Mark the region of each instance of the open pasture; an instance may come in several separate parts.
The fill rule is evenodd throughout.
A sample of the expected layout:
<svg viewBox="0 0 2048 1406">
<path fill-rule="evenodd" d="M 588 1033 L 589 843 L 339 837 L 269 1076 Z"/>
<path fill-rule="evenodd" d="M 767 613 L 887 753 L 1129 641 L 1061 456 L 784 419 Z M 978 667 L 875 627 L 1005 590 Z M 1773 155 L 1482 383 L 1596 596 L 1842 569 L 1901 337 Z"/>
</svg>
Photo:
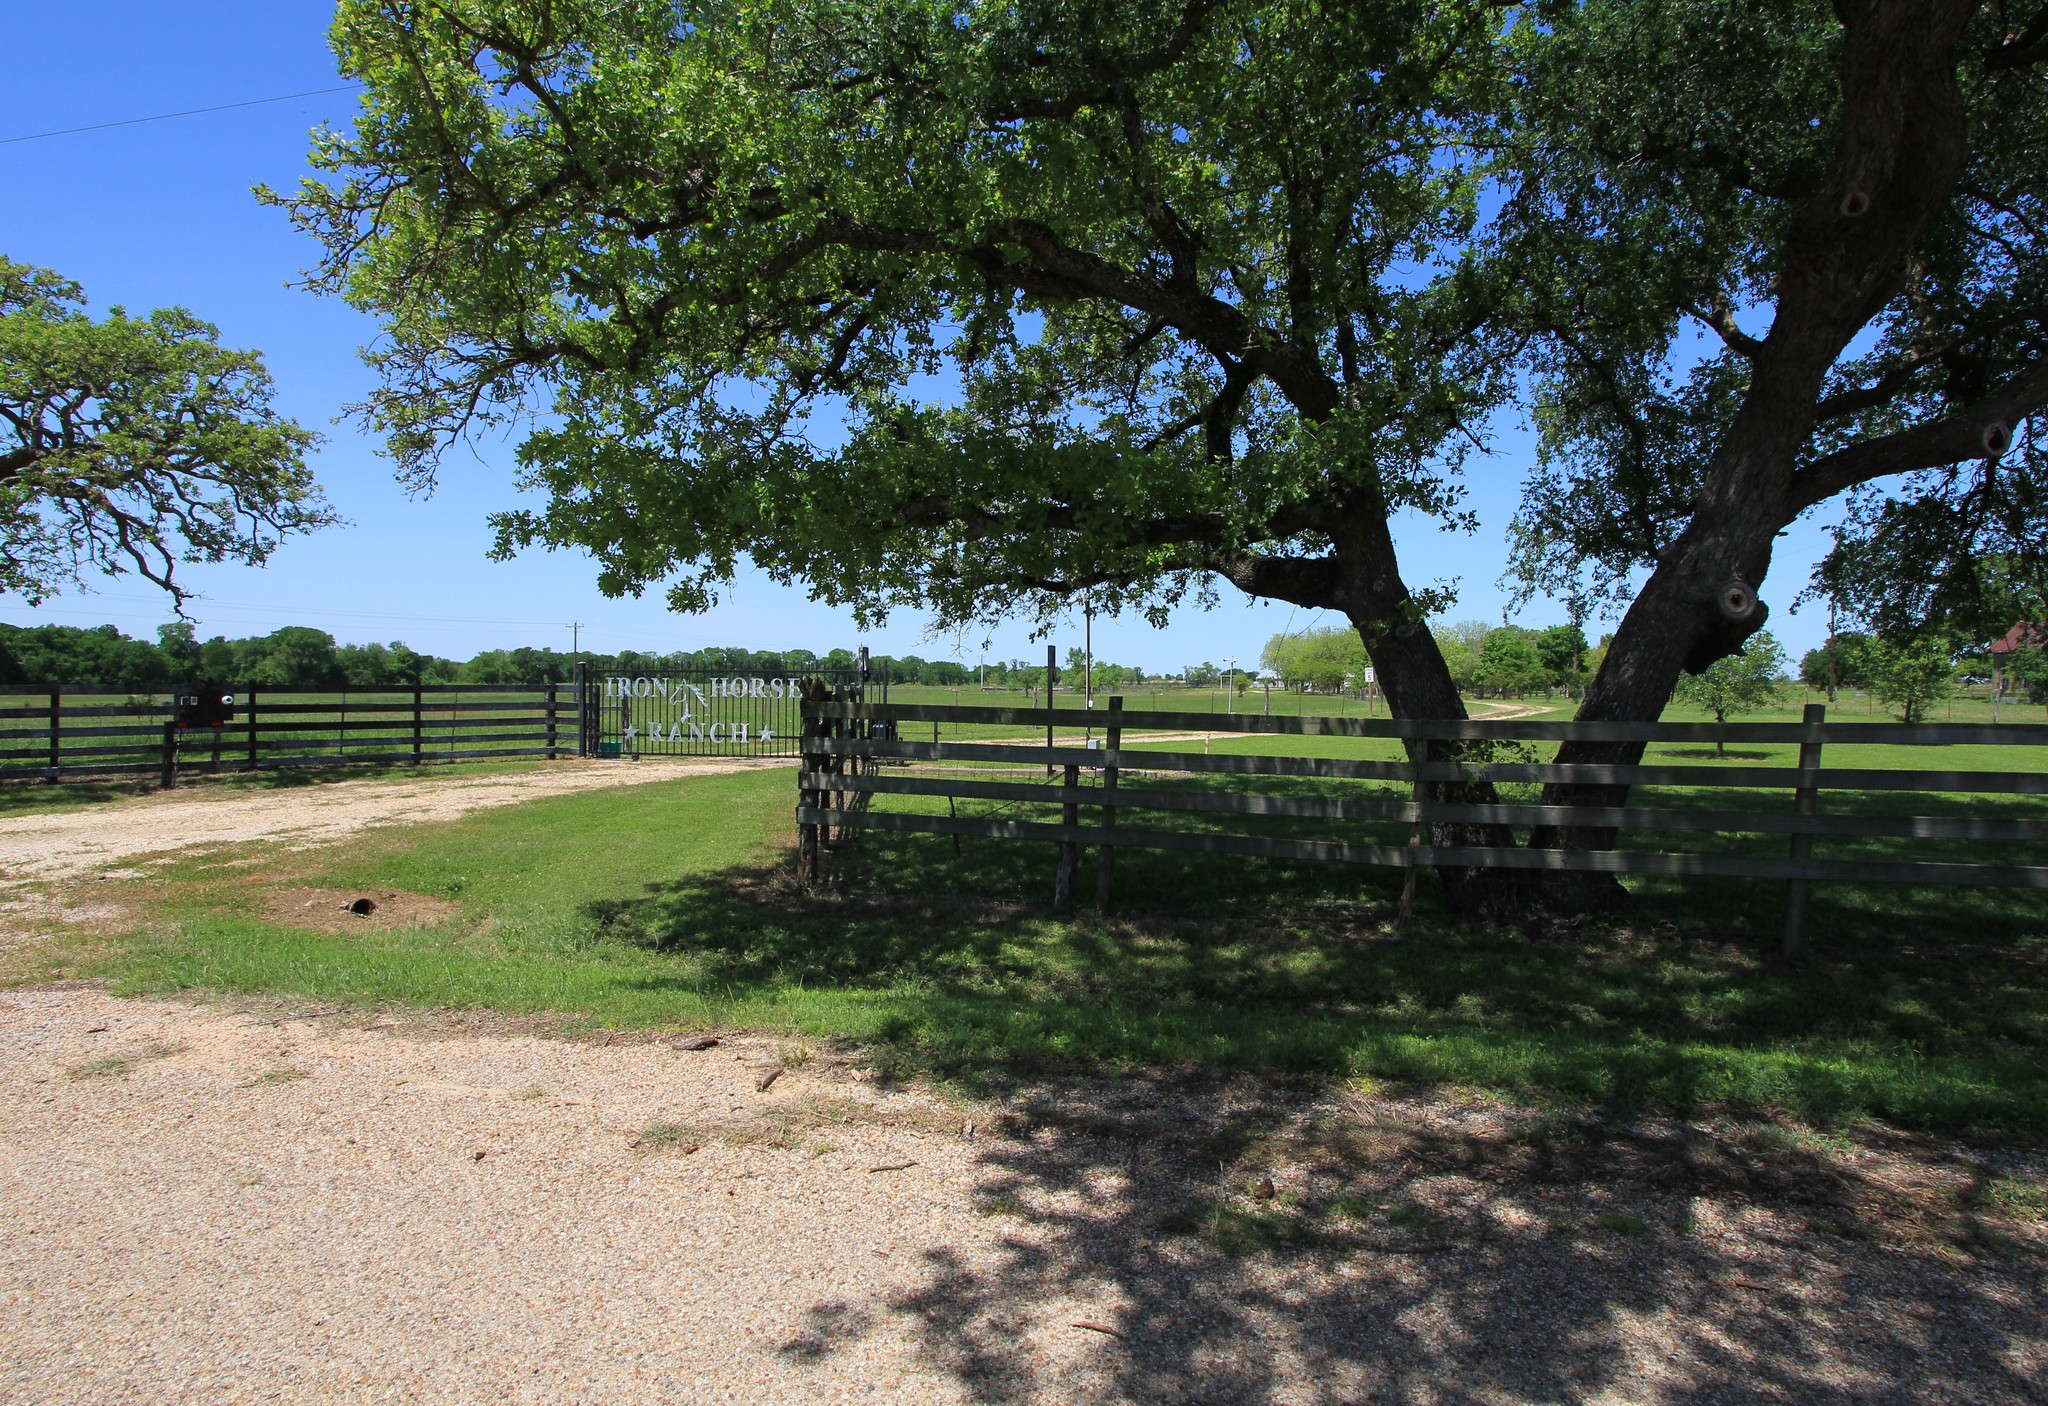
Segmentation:
<svg viewBox="0 0 2048 1406">
<path fill-rule="evenodd" d="M 1415 919 L 1395 927 L 1399 873 L 1334 865 L 1137 853 L 1120 858 L 1115 912 L 1058 919 L 1044 906 L 1051 847 L 876 834 L 835 856 L 838 886 L 815 894 L 796 886 L 789 857 L 794 773 L 776 767 L 556 798 L 285 856 L 232 849 L 180 859 L 145 880 L 106 881 L 93 891 L 130 915 L 97 938 L 67 937 L 16 961 L 19 976 L 113 976 L 126 990 L 280 992 L 322 1001 L 493 1009 L 577 1024 L 652 1028 L 746 1026 L 868 1042 L 889 1060 L 978 1080 L 1042 1060 L 1274 1069 L 1488 1088 L 1519 1099 L 1687 1109 L 1720 1104 L 1829 1122 L 1857 1118 L 2034 1135 L 2048 1130 L 2048 984 L 2040 979 L 2048 929 L 2037 894 L 1820 885 L 1814 894 L 1812 960 L 1789 966 L 1769 956 L 1778 885 L 1638 881 L 1630 910 L 1560 931 L 1526 932 L 1453 922 L 1425 880 Z M 429 899 L 413 921 L 335 926 L 304 918 L 291 894 L 353 889 Z"/>
</svg>

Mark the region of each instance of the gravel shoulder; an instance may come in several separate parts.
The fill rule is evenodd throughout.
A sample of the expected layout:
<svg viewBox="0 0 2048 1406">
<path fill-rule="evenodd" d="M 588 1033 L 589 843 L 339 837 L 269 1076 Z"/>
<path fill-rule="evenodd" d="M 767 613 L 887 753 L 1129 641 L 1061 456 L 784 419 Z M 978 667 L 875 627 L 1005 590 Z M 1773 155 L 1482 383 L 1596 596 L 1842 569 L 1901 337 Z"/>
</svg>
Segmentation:
<svg viewBox="0 0 2048 1406">
<path fill-rule="evenodd" d="M 1493 1103 L 1165 1075 L 1040 1081 L 979 1103 L 875 1079 L 856 1054 L 735 1033 L 698 1052 L 669 1039 L 556 1040 L 485 1019 L 121 1000 L 94 988 L 0 991 L 0 1399 L 23 1401 L 1041 1402 L 2036 1401 L 2048 1375 L 2041 1229 L 1989 1224 L 1952 1211 L 1987 1176 L 2042 1174 L 2035 1155 L 1880 1137 L 1759 1159 L 1738 1129 L 1651 1123 L 1590 1136 Z"/>
</svg>

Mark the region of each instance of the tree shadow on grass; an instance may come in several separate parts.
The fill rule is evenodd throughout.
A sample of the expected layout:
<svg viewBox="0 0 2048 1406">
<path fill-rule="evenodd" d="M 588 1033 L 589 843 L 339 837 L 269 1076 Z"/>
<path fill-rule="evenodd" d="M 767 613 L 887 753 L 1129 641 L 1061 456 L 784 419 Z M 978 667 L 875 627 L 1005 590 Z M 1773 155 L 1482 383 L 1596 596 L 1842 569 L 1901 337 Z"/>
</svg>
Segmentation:
<svg viewBox="0 0 2048 1406">
<path fill-rule="evenodd" d="M 1924 925 L 1912 945 L 1884 939 L 1826 945 L 1815 960 L 1787 965 L 1761 945 L 1701 925 L 1697 890 L 1682 896 L 1687 926 L 1645 913 L 1626 927 L 1598 923 L 1550 934 L 1461 925 L 1432 910 L 1397 930 L 1387 874 L 1223 857 L 1118 856 L 1117 883 L 1129 906 L 1065 921 L 1017 895 L 1036 887 L 1046 866 L 1024 846 L 969 842 L 957 855 L 946 836 L 881 836 L 839 856 L 838 888 L 807 892 L 785 866 L 688 878 L 589 907 L 600 938 L 655 950 L 674 962 L 669 972 L 628 978 L 643 988 L 704 994 L 804 1022 L 804 1002 L 835 1007 L 821 1021 L 884 1043 L 905 1063 L 983 1082 L 1048 1059 L 1363 1074 L 1526 1090 L 1615 1111 L 1725 1103 L 1783 1107 L 1811 1119 L 1872 1115 L 1917 1126 L 2048 1130 L 2048 984 L 2039 981 L 2044 944 L 1980 931 L 1967 942 Z M 1816 932 L 1832 912 L 1816 901 Z"/>
</svg>

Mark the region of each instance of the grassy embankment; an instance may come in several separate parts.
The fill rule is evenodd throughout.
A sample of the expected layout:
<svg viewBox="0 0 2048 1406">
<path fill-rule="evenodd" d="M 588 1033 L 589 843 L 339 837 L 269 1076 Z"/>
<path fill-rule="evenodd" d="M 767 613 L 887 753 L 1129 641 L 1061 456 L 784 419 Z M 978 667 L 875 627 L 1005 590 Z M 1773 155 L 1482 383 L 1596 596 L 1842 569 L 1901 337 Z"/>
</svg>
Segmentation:
<svg viewBox="0 0 2048 1406">
<path fill-rule="evenodd" d="M 2048 1134 L 2048 919 L 2038 894 L 1827 885 L 1815 891 L 1813 960 L 1789 967 L 1772 959 L 1780 885 L 1642 882 L 1626 920 L 1543 937 L 1451 923 L 1424 885 L 1423 909 L 1404 932 L 1388 922 L 1398 875 L 1333 866 L 1131 853 L 1118 857 L 1116 913 L 1059 920 L 1044 911 L 1049 847 L 876 834 L 841 862 L 842 892 L 808 897 L 786 882 L 792 778 L 780 768 L 567 797 L 364 838 L 265 870 L 229 865 L 238 855 L 182 861 L 137 894 L 153 921 L 107 944 L 60 949 L 40 974 L 112 975 L 127 989 L 283 992 L 313 1000 L 491 1008 L 633 1027 L 760 1025 L 871 1042 L 909 1064 L 975 1077 L 1030 1059 L 1258 1067 L 1475 1085 L 1528 1097 L 1629 1107 L 1728 1104 L 1829 1122 L 1868 1114 L 1903 1124 Z M 446 917 L 407 929 L 311 930 L 279 921 L 278 892 L 302 885 L 408 891 L 450 904 Z M 2048 748 L 1999 757 L 1923 759 L 1923 765 L 2042 767 Z M 1839 749 L 1835 765 L 1906 763 L 1877 748 Z M 1835 796 L 1829 809 L 1894 804 L 1886 799 Z M 1321 744 L 1327 754 L 1365 754 L 1363 743 Z M 1718 804 L 1705 796 L 1665 795 L 1670 804 Z M 1309 745 L 1234 738 L 1215 746 Z"/>
</svg>

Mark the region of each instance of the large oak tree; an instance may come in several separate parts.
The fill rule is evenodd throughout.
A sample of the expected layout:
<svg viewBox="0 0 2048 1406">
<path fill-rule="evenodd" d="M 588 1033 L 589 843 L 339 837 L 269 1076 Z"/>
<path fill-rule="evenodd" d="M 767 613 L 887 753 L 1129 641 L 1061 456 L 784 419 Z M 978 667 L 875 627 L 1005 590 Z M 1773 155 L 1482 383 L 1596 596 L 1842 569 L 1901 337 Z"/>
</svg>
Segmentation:
<svg viewBox="0 0 2048 1406">
<path fill-rule="evenodd" d="M 1391 0 L 1119 0 L 992 6 L 761 0 L 349 0 L 334 26 L 343 68 L 368 86 L 356 128 L 319 139 L 316 179 L 282 200 L 325 249 L 312 281 L 381 317 L 383 385 L 366 408 L 413 479 L 428 481 L 445 446 L 481 425 L 542 411 L 518 452 L 546 507 L 500 518 L 501 544 L 587 547 L 612 591 L 666 583 L 678 607 L 702 606 L 743 555 L 868 618 L 913 603 L 960 622 L 1056 604 L 1085 588 L 1102 607 L 1159 610 L 1216 582 L 1349 617 L 1400 715 L 1461 717 L 1457 691 L 1423 619 L 1444 595 L 1403 580 L 1389 521 L 1406 509 L 1461 523 L 1458 471 L 1494 413 L 1534 372 L 1546 455 L 1519 525 L 1518 569 L 1543 587 L 1633 596 L 1582 711 L 1594 719 L 1654 718 L 1681 672 L 1739 650 L 1767 613 L 1753 601 L 1777 534 L 1799 514 L 1895 476 L 2000 462 L 2024 414 L 2048 398 L 2040 288 L 2043 20 L 1950 0 L 1864 0 L 1826 13 L 1787 0 L 1509 5 Z M 1688 365 L 1682 335 L 1709 327 L 1720 350 Z"/>
<path fill-rule="evenodd" d="M 1830 15 L 1790 3 L 1653 3 L 1545 8 L 1552 25 L 1526 40 L 1504 239 L 1535 253 L 1530 318 L 1543 335 L 1540 417 L 1549 453 L 1519 519 L 1520 570 L 1540 589 L 1620 597 L 1628 607 L 1579 717 L 1612 721 L 1655 717 L 1679 676 L 1737 651 L 1768 614 L 1751 596 L 1767 577 L 1776 538 L 1799 516 L 1853 499 L 1845 537 L 1856 544 L 1917 522 L 1916 550 L 1889 557 L 1892 586 L 1973 579 L 1985 551 L 2038 560 L 2048 527 L 2036 410 L 2048 401 L 2048 10 L 1953 0 L 1841 0 Z M 1640 746 L 1567 746 L 1561 761 L 1633 760 Z M 1697 327 L 1716 341 L 1709 355 L 1686 359 L 1682 338 Z"/>
<path fill-rule="evenodd" d="M 316 437 L 272 409 L 273 384 L 257 354 L 220 346 L 217 329 L 182 309 L 163 309 L 138 319 L 115 307 L 103 320 L 88 315 L 80 287 L 55 273 L 0 257 L 0 591 L 19 593 L 33 604 L 88 575 L 132 571 L 184 600 L 175 570 L 180 563 L 234 561 L 260 565 L 286 534 L 309 531 L 335 521 L 303 460 Z"/>
</svg>

